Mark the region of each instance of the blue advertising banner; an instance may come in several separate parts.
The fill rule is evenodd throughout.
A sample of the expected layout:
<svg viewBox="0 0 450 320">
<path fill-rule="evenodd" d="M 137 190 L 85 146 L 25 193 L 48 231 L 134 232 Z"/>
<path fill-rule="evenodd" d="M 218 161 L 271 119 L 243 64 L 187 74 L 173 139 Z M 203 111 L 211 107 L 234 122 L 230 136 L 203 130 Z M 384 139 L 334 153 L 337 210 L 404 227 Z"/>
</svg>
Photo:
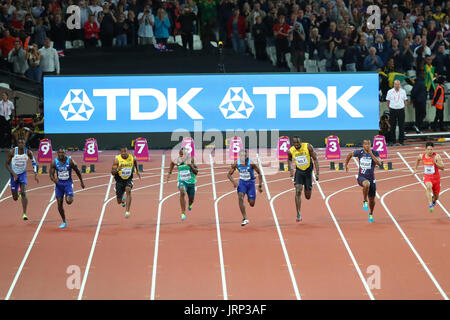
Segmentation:
<svg viewBox="0 0 450 320">
<path fill-rule="evenodd" d="M 229 74 L 189 75 L 127 76 L 68 76 L 44 77 L 45 132 L 50 134 L 63 133 L 113 133 L 136 132 L 170 132 L 181 128 L 193 131 L 195 121 L 201 121 L 203 130 L 214 129 L 222 131 L 238 129 L 295 130 L 378 130 L 379 110 L 378 73 L 309 74 L 293 73 L 282 74 Z"/>
</svg>

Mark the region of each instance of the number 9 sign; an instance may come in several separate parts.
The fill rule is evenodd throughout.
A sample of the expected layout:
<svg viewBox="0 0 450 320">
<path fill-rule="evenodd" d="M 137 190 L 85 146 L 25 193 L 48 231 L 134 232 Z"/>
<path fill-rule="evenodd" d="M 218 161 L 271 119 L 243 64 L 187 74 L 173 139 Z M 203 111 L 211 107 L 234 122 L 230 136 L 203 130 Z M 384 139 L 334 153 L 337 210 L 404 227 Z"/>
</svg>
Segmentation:
<svg viewBox="0 0 450 320">
<path fill-rule="evenodd" d="M 98 148 L 96 139 L 92 138 L 90 138 L 86 140 L 85 145 L 83 156 L 83 161 L 86 162 L 98 162 L 99 159 L 98 154 Z"/>
<path fill-rule="evenodd" d="M 38 157 L 37 161 L 40 163 L 51 163 L 52 161 L 52 148 L 51 141 L 48 139 L 42 139 L 40 142 L 38 152 Z"/>
</svg>

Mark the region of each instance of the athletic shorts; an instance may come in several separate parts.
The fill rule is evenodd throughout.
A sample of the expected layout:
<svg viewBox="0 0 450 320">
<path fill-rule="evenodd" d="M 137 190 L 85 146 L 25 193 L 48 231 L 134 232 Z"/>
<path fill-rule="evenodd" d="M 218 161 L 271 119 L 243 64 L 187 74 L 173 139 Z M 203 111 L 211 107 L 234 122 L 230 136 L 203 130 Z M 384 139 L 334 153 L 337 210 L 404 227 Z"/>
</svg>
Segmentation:
<svg viewBox="0 0 450 320">
<path fill-rule="evenodd" d="M 424 183 L 431 182 L 432 184 L 432 188 L 433 194 L 439 194 L 440 192 L 440 177 L 438 178 L 428 176 L 424 176 Z"/>
<path fill-rule="evenodd" d="M 58 198 L 63 198 L 64 196 L 73 197 L 74 194 L 73 189 L 73 184 L 72 180 L 68 180 L 70 181 L 58 181 L 58 182 L 55 186 L 55 197 Z"/>
<path fill-rule="evenodd" d="M 376 183 L 375 179 L 368 179 L 364 177 L 360 176 L 358 176 L 357 180 L 359 185 L 362 186 L 363 186 L 363 182 L 367 180 L 368 182 L 369 180 L 370 184 L 368 196 L 371 198 L 375 198 L 376 196 Z"/>
<path fill-rule="evenodd" d="M 188 183 L 184 181 L 178 181 L 178 189 L 184 189 L 186 193 L 187 193 L 189 198 L 193 198 L 195 195 L 195 183 Z"/>
<path fill-rule="evenodd" d="M 116 178 L 116 187 L 115 185 L 116 197 L 120 200 L 123 196 L 126 190 L 126 187 L 130 187 L 131 188 L 133 187 L 133 183 L 131 178 L 128 179 Z"/>
<path fill-rule="evenodd" d="M 304 190 L 308 191 L 312 190 L 312 170 L 304 171 L 302 171 L 298 169 L 296 169 L 294 179 L 294 185 L 302 185 L 304 186 Z"/>
<path fill-rule="evenodd" d="M 239 180 L 239 183 L 237 188 L 237 192 L 246 195 L 249 200 L 253 200 L 256 199 L 256 193 L 255 182 L 253 181 L 247 181 Z"/>
<path fill-rule="evenodd" d="M 10 183 L 11 191 L 14 192 L 18 192 L 20 185 L 27 185 L 27 176 L 26 172 L 24 172 L 22 173 L 17 175 L 17 180 L 14 180 L 13 176 L 11 174 Z"/>
</svg>

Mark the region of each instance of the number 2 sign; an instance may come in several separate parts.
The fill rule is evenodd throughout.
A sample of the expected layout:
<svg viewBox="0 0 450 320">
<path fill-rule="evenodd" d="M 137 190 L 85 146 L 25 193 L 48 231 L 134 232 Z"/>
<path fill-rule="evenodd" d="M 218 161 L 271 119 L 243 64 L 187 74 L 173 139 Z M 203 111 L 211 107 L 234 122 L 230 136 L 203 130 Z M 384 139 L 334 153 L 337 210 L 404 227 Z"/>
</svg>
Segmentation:
<svg viewBox="0 0 450 320">
<path fill-rule="evenodd" d="M 387 159 L 388 157 L 387 149 L 386 144 L 385 137 L 382 135 L 378 135 L 374 137 L 373 144 L 373 150 L 378 151 L 380 156 L 380 159 Z"/>
<path fill-rule="evenodd" d="M 40 163 L 51 163 L 52 161 L 52 148 L 51 141 L 48 139 L 42 139 L 40 142 L 38 152 L 38 157 L 37 161 Z"/>
<path fill-rule="evenodd" d="M 98 151 L 98 147 L 97 142 L 95 138 L 88 138 L 90 139 L 86 139 L 85 146 L 83 154 L 83 162 L 98 162 L 99 160 Z"/>
</svg>

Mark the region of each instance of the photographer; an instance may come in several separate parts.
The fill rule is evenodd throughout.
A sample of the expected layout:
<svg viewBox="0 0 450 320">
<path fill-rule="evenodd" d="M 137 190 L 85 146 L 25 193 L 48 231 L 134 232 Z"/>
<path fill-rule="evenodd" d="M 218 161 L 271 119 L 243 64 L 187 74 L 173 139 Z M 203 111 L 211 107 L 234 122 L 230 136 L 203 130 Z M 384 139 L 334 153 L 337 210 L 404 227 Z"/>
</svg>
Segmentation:
<svg viewBox="0 0 450 320">
<path fill-rule="evenodd" d="M 16 40 L 14 44 L 14 48 L 9 52 L 8 57 L 8 61 L 13 64 L 13 72 L 15 73 L 23 76 L 26 71 L 28 68 L 27 60 L 26 57 L 26 53 L 23 49 L 20 40 Z"/>
<path fill-rule="evenodd" d="M 15 116 L 15 108 L 13 102 L 8 99 L 8 94 L 6 91 L 2 93 L 2 99 L 0 102 L 0 147 L 9 148 L 11 140 L 11 118 Z"/>
<path fill-rule="evenodd" d="M 42 71 L 40 67 L 40 52 L 38 51 L 38 47 L 36 43 L 35 42 L 26 54 L 26 57 L 29 67 L 25 74 L 28 78 L 33 80 L 37 82 L 40 82 L 42 77 Z"/>
<path fill-rule="evenodd" d="M 391 130 L 390 120 L 389 115 L 390 117 L 389 111 L 385 111 L 381 117 L 379 124 L 380 131 L 379 129 L 379 135 L 383 135 L 386 139 L 386 142 L 389 143 L 390 135 L 390 128 Z"/>
<path fill-rule="evenodd" d="M 292 62 L 295 67 L 295 72 L 304 72 L 304 64 L 306 47 L 305 36 L 303 29 L 301 26 L 300 22 L 296 22 L 293 29 L 290 34 L 289 38 L 291 42 L 291 58 Z"/>
<path fill-rule="evenodd" d="M 191 5 L 186 4 L 183 10 L 181 15 L 179 16 L 178 21 L 180 24 L 181 35 L 183 46 L 186 50 L 189 44 L 189 50 L 193 50 L 193 40 L 194 22 L 197 18 L 190 6 Z"/>
<path fill-rule="evenodd" d="M 153 31 L 154 21 L 154 17 L 149 6 L 148 5 L 144 8 L 144 12 L 139 13 L 138 16 L 138 21 L 139 25 L 138 34 L 139 43 L 140 45 L 144 45 L 153 44 L 153 38 L 154 36 Z"/>
</svg>

